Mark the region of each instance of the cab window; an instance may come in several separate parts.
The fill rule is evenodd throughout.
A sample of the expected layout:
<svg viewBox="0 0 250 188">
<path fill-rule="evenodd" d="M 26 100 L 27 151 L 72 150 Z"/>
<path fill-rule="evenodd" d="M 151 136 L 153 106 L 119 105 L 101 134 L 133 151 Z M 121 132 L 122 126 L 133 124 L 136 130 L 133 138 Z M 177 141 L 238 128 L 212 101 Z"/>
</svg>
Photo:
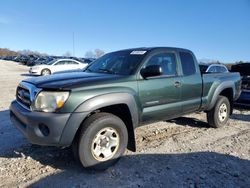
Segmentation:
<svg viewBox="0 0 250 188">
<path fill-rule="evenodd" d="M 80 64 L 74 61 L 68 61 L 67 65 L 68 64 L 73 65 L 77 65 Z"/>
<path fill-rule="evenodd" d="M 66 62 L 64 61 L 60 61 L 55 64 L 56 65 L 65 65 Z"/>
<path fill-rule="evenodd" d="M 190 53 L 186 52 L 180 52 L 179 54 L 180 56 L 182 68 L 184 76 L 188 76 L 191 75 L 196 74 L 195 62 L 194 61 L 193 57 Z"/>
<path fill-rule="evenodd" d="M 175 76 L 177 75 L 177 71 L 176 58 L 174 53 L 159 53 L 161 54 L 157 54 L 151 57 L 146 64 L 145 67 L 152 65 L 159 65 L 162 69 L 162 75 L 169 76 Z"/>
</svg>

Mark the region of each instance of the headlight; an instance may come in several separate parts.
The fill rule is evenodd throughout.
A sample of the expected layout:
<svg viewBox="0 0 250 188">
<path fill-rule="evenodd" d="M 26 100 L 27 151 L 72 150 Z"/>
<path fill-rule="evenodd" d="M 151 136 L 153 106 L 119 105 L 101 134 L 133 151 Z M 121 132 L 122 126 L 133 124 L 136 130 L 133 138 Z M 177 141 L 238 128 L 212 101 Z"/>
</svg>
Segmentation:
<svg viewBox="0 0 250 188">
<path fill-rule="evenodd" d="M 35 100 L 35 102 L 33 110 L 37 111 L 50 112 L 54 112 L 58 109 L 62 107 L 68 98 L 69 96 L 69 92 L 55 92 L 47 91 L 43 91 L 39 93 Z"/>
<path fill-rule="evenodd" d="M 39 69 L 41 68 L 37 66 L 33 66 L 32 69 L 35 70 Z"/>
</svg>

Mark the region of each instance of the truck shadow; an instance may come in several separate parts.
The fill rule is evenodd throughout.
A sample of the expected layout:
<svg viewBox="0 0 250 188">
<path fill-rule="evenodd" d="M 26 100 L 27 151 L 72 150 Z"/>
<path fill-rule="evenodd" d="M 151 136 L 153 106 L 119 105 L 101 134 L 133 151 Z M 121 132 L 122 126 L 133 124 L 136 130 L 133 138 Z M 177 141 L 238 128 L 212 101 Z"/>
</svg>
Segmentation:
<svg viewBox="0 0 250 188">
<path fill-rule="evenodd" d="M 40 162 L 44 165 L 59 169 L 56 174 L 51 173 L 38 180 L 28 187 L 250 187 L 250 161 L 241 159 L 233 156 L 211 152 L 179 153 L 181 154 L 145 154 L 129 155 L 122 157 L 118 163 L 105 171 L 88 171 L 80 166 L 73 158 L 69 149 L 64 149 L 62 150 L 51 147 L 32 146 L 31 149 L 25 148 L 17 152 L 22 152 L 24 156 L 29 156 L 33 159 Z M 21 157 L 16 154 L 7 157 Z"/>
<path fill-rule="evenodd" d="M 234 107 L 234 109 L 236 109 L 240 111 L 249 111 L 250 110 L 250 106 L 248 105 L 243 105 L 235 104 Z"/>
<path fill-rule="evenodd" d="M 233 113 L 230 117 L 230 119 L 243 121 L 248 122 L 250 122 L 250 117 L 249 113 L 248 113 L 250 109 L 250 107 L 246 106 L 241 106 L 238 105 L 234 106 L 235 107 L 233 108 L 237 110 L 241 112 L 239 113 Z M 246 114 L 247 112 L 248 114 Z"/>
<path fill-rule="evenodd" d="M 179 117 L 181 118 L 177 118 L 172 120 L 168 120 L 167 122 L 174 123 L 178 125 L 187 126 L 195 127 L 200 128 L 208 128 L 210 127 L 208 123 L 203 121 L 200 121 L 199 119 L 187 117 Z"/>
<path fill-rule="evenodd" d="M 27 142 L 26 140 L 21 134 L 12 124 L 9 117 L 9 110 L 3 110 L 5 111 L 0 111 L 0 149 L 0 153 L 1 153 L 8 150 L 13 150 L 13 149 L 23 145 L 23 144 L 27 144 Z"/>
<path fill-rule="evenodd" d="M 37 168 L 38 174 L 41 178 L 35 181 L 30 187 L 250 187 L 250 161 L 229 155 L 221 154 L 214 152 L 200 152 L 172 154 L 132 154 L 129 152 L 114 166 L 102 172 L 98 171 L 88 171 L 82 168 L 80 164 L 75 161 L 70 148 L 60 149 L 53 147 L 45 147 L 28 144 L 26 140 L 11 124 L 9 120 L 9 111 L 0 111 L 0 129 L 1 135 L 0 140 L 2 145 L 1 146 L 0 158 L 10 159 L 10 163 L 15 163 L 17 158 L 23 160 L 17 160 L 21 163 L 20 167 L 28 174 L 33 173 L 32 168 Z M 175 123 L 191 126 L 200 127 L 207 126 L 207 123 L 198 120 L 193 118 L 178 118 Z M 39 172 L 41 167 L 45 169 L 47 166 L 57 169 L 56 171 L 48 171 L 47 173 Z M 35 163 L 29 161 L 34 159 Z"/>
<path fill-rule="evenodd" d="M 232 114 L 230 118 L 236 120 L 245 121 L 246 122 L 250 122 L 250 115 L 244 114 L 233 114 L 233 116 Z"/>
</svg>

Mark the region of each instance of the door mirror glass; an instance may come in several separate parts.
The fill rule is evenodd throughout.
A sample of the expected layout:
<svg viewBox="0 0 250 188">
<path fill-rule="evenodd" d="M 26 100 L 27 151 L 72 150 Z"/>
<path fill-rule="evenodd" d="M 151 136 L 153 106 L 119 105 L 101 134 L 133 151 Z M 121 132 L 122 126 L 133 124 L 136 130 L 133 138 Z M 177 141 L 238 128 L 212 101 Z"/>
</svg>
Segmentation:
<svg viewBox="0 0 250 188">
<path fill-rule="evenodd" d="M 154 77 L 162 75 L 162 69 L 160 65 L 150 65 L 146 67 L 142 69 L 141 69 L 140 73 L 141 75 L 144 79 L 150 77 Z"/>
</svg>

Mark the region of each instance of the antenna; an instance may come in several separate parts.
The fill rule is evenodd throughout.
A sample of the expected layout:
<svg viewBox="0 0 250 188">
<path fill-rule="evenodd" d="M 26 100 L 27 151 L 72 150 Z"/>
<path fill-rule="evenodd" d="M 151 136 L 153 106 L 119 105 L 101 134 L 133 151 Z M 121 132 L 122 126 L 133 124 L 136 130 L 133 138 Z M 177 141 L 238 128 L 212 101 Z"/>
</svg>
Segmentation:
<svg viewBox="0 0 250 188">
<path fill-rule="evenodd" d="M 73 46 L 73 56 L 75 56 L 75 43 L 74 39 L 75 41 L 74 33 L 73 31 L 73 36 L 72 40 Z"/>
</svg>

